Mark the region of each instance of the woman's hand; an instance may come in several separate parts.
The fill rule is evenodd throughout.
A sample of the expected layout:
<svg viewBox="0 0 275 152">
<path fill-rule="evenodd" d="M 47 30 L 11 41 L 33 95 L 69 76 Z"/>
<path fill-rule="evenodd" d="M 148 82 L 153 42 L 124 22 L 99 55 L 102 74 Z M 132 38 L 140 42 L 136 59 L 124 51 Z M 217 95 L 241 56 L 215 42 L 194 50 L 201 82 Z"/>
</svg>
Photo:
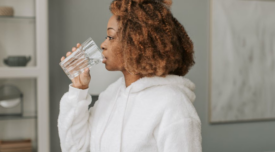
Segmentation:
<svg viewBox="0 0 275 152">
<path fill-rule="evenodd" d="M 78 76 L 73 79 L 72 80 L 72 84 L 73 82 L 72 86 L 79 89 L 87 89 L 89 86 L 90 81 L 91 77 L 90 78 L 89 68 L 86 68 L 85 71 Z M 72 48 L 72 52 L 68 52 L 66 53 L 66 57 L 70 56 L 72 53 L 73 52 L 77 50 L 77 48 L 81 46 L 81 44 L 79 43 L 77 43 L 77 46 Z M 64 55 L 61 59 L 62 62 L 65 58 Z"/>
</svg>

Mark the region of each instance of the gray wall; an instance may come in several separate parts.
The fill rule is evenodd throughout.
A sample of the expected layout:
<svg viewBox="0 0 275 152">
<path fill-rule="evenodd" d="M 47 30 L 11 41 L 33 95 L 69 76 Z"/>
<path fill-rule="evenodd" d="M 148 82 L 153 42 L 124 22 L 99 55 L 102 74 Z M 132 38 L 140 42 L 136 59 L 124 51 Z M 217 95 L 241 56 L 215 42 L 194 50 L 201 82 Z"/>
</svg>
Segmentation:
<svg viewBox="0 0 275 152">
<path fill-rule="evenodd" d="M 202 121 L 203 152 L 261 152 L 275 150 L 275 121 L 241 123 L 212 125 L 208 124 L 208 104 L 209 68 L 208 64 L 209 46 L 209 0 L 175 0 L 171 10 L 174 14 L 185 27 L 194 43 L 195 49 L 196 64 L 187 76 L 196 84 L 196 92 L 197 97 L 194 104 Z M 106 34 L 106 27 L 108 20 L 111 15 L 109 9 L 110 0 L 49 0 L 50 42 L 50 105 L 51 112 L 50 113 L 51 122 L 50 126 L 51 130 L 51 151 L 56 152 L 60 151 L 59 141 L 57 129 L 57 118 L 59 110 L 59 101 L 62 96 L 68 89 L 69 80 L 58 65 L 60 58 L 80 40 L 84 40 L 91 35 L 95 39 L 96 43 L 100 44 Z M 95 30 L 90 30 L 92 26 Z"/>
</svg>

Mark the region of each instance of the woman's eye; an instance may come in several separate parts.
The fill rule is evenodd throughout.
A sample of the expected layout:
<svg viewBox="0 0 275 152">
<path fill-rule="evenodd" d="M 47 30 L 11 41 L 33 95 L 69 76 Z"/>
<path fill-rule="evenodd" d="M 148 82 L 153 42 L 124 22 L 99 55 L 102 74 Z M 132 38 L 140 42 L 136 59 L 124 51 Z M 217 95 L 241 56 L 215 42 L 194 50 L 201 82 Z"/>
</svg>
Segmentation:
<svg viewBox="0 0 275 152">
<path fill-rule="evenodd" d="M 110 40 L 113 40 L 115 38 L 108 36 L 104 39 L 108 39 L 107 38 Z"/>
</svg>

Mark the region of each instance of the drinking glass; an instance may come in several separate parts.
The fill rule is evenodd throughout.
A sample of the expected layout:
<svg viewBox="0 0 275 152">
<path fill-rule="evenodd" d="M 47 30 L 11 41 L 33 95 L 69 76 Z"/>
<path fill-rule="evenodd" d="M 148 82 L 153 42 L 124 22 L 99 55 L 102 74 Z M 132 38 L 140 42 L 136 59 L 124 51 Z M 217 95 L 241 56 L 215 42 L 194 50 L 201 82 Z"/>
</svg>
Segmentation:
<svg viewBox="0 0 275 152">
<path fill-rule="evenodd" d="M 70 79 L 72 79 L 76 77 L 82 73 L 87 68 L 91 69 L 93 66 L 101 62 L 103 62 L 102 61 L 104 57 L 102 53 L 102 51 L 96 44 L 91 37 L 86 40 L 86 41 L 82 43 L 80 47 L 70 55 L 67 57 L 62 61 L 59 64 L 63 70 L 67 75 Z"/>
</svg>

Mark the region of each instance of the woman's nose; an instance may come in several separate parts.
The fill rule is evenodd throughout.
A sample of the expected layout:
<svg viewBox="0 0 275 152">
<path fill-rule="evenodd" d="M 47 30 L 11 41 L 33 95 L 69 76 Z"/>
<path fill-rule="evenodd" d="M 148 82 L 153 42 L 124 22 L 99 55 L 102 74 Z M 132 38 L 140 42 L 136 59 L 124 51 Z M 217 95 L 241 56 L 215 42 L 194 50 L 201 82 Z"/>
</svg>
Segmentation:
<svg viewBox="0 0 275 152">
<path fill-rule="evenodd" d="M 103 42 L 102 42 L 101 46 L 100 46 L 102 50 L 106 50 L 106 45 L 105 41 Z"/>
</svg>

